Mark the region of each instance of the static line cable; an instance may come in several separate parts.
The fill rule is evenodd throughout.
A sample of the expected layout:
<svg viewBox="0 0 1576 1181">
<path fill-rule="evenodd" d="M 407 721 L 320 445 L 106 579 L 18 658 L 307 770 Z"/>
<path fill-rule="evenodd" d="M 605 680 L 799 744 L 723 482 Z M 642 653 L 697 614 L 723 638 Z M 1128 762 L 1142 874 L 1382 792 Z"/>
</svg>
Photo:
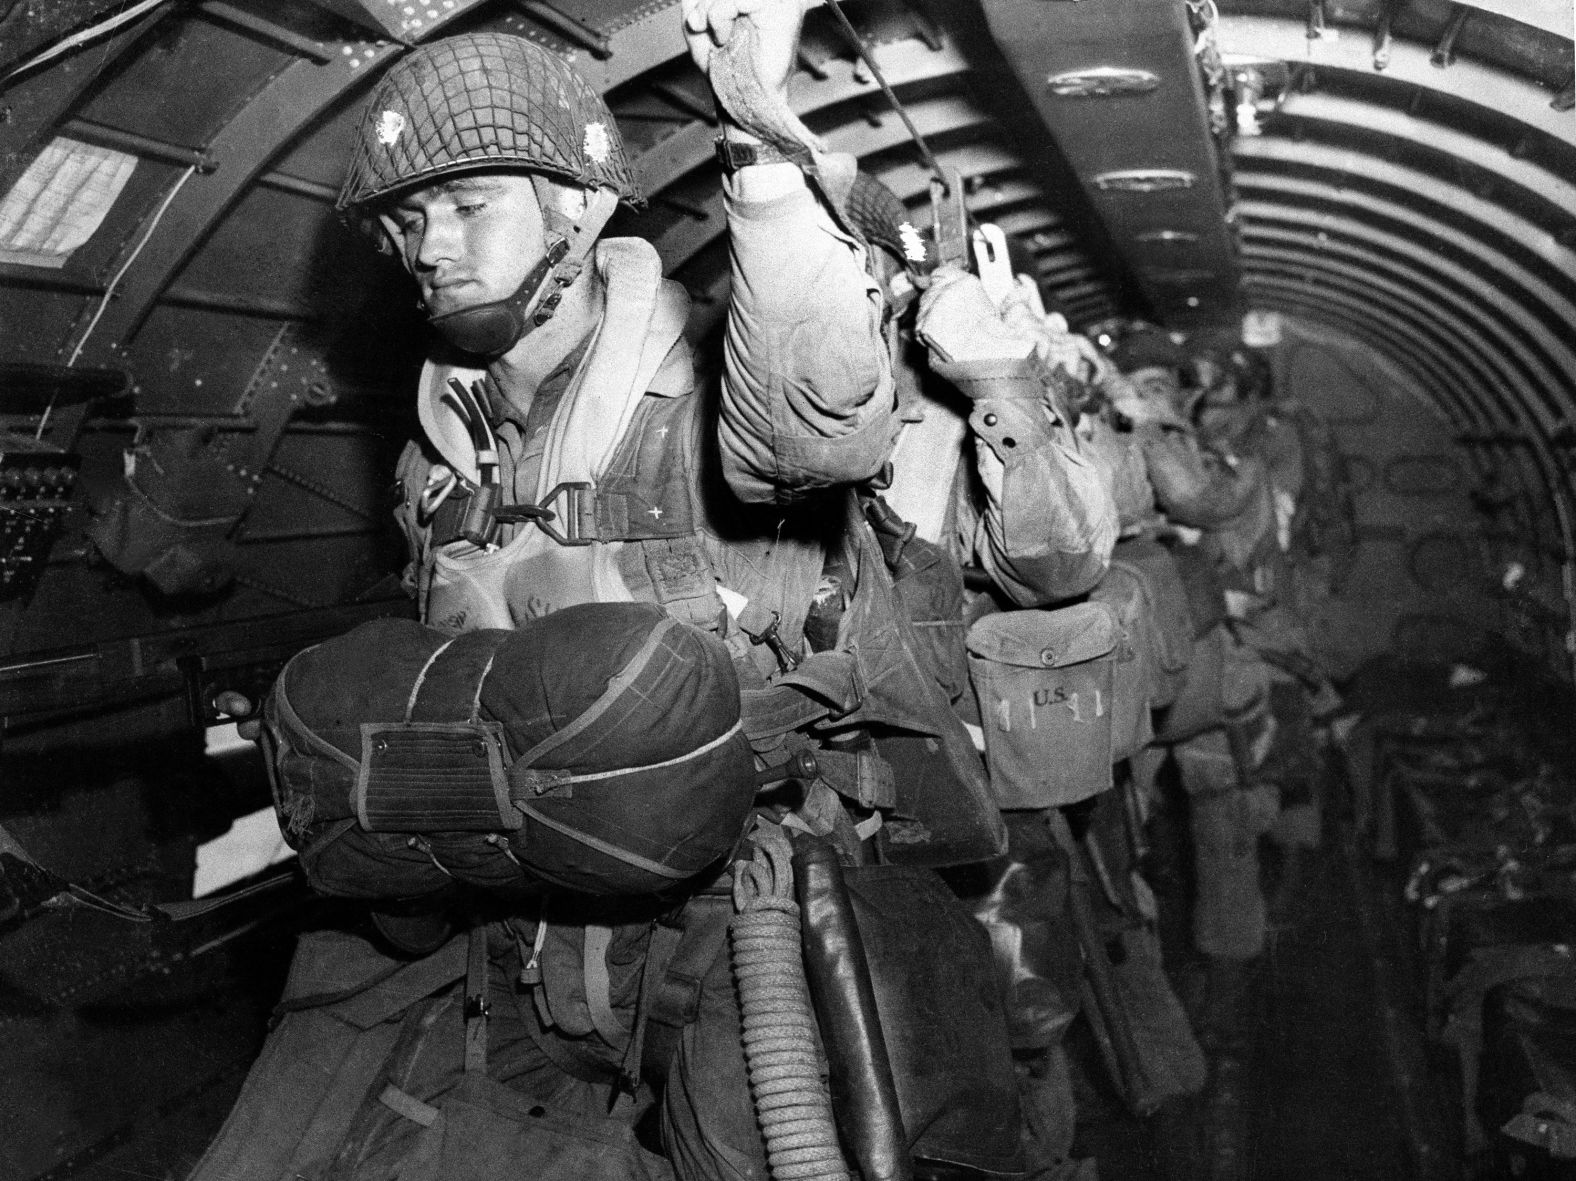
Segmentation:
<svg viewBox="0 0 1576 1181">
<path fill-rule="evenodd" d="M 94 314 L 78 341 L 66 363 L 68 368 L 74 366 L 116 292 L 118 286 L 154 233 L 169 207 L 184 185 L 198 169 L 195 164 L 188 167 L 164 198 L 139 241 L 110 281 Z M 35 439 L 41 439 L 54 409 L 59 390 L 57 389 L 42 414 L 35 433 Z"/>
<path fill-rule="evenodd" d="M 904 124 L 927 166 L 950 196 L 950 186 L 938 161 L 911 117 L 888 83 L 863 38 L 850 21 L 837 0 L 825 0 L 855 48 L 860 58 L 870 70 L 874 79 Z"/>
</svg>

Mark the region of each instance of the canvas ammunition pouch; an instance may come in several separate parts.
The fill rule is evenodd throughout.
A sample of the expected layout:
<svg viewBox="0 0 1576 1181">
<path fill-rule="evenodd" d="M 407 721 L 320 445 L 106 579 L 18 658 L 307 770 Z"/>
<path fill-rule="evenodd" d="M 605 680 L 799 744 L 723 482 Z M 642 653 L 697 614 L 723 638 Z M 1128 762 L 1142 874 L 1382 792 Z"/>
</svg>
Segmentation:
<svg viewBox="0 0 1576 1181">
<path fill-rule="evenodd" d="M 1147 680 L 1152 708 L 1171 705 L 1181 691 L 1192 650 L 1193 622 L 1189 609 L 1187 594 L 1176 562 L 1168 548 L 1151 539 L 1137 538 L 1117 543 L 1111 565 L 1128 573 L 1138 584 L 1144 608 L 1138 615 L 1135 645 L 1148 665 Z"/>
<path fill-rule="evenodd" d="M 1090 594 L 1090 601 L 1105 603 L 1116 612 L 1122 630 L 1115 654 L 1112 713 L 1112 761 L 1119 761 L 1130 757 L 1153 738 L 1150 708 L 1157 680 L 1156 627 L 1140 575 L 1129 567 L 1113 562 L 1105 576 Z"/>
<path fill-rule="evenodd" d="M 1074 803 L 1111 787 L 1117 655 L 1123 631 L 1116 610 L 1107 603 L 1090 601 L 1052 611 L 1019 610 L 985 616 L 970 629 L 967 639 L 971 680 L 979 703 L 992 791 L 1001 808 L 1049 808 Z"/>
<path fill-rule="evenodd" d="M 755 790 L 752 756 L 740 722 L 737 683 L 728 653 L 716 639 L 676 621 L 655 605 L 618 603 L 572 606 L 512 631 L 487 629 L 452 637 L 404 619 L 377 621 L 298 655 L 287 665 L 264 706 L 265 743 L 280 821 L 316 889 L 365 898 L 407 898 L 433 892 L 455 879 L 495 889 L 546 883 L 594 894 L 637 894 L 675 888 L 730 852 L 740 838 Z"/>
</svg>

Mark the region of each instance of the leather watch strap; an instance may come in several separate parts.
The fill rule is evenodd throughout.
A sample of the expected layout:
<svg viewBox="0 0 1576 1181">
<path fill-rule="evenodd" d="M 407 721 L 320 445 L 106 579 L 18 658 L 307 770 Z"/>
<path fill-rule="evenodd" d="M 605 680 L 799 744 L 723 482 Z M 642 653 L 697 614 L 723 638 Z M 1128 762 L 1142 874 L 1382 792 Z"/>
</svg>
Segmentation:
<svg viewBox="0 0 1576 1181">
<path fill-rule="evenodd" d="M 801 165 L 810 158 L 808 150 L 792 155 L 767 142 L 745 142 L 718 135 L 715 141 L 715 151 L 720 166 L 725 173 L 731 173 L 750 165 L 785 162 Z"/>
</svg>

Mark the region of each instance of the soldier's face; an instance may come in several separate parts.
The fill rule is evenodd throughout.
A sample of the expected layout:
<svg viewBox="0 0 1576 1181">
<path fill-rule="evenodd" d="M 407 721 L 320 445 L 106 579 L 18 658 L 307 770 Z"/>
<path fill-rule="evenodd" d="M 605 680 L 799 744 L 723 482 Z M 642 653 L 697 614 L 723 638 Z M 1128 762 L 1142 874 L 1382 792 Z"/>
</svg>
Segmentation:
<svg viewBox="0 0 1576 1181">
<path fill-rule="evenodd" d="M 1133 371 L 1126 376 L 1141 395 L 1168 404 L 1174 402 L 1180 394 L 1180 385 L 1175 369 L 1166 367 L 1145 367 Z"/>
<path fill-rule="evenodd" d="M 451 178 L 411 191 L 379 218 L 409 272 L 415 277 L 428 313 L 435 316 L 504 299 L 513 294 L 545 251 L 543 217 L 530 176 L 518 173 L 483 173 Z"/>
</svg>

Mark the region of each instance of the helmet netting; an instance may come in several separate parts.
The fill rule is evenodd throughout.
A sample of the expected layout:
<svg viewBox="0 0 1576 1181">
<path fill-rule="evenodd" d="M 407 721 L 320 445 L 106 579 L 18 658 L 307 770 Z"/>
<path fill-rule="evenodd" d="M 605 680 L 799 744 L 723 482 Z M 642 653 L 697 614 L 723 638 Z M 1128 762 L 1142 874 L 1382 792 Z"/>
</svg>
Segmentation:
<svg viewBox="0 0 1576 1181">
<path fill-rule="evenodd" d="M 629 201 L 639 199 L 618 130 L 602 99 L 570 64 L 542 47 L 519 37 L 497 33 L 474 33 L 433 41 L 396 63 L 380 81 L 369 100 L 337 207 L 343 210 L 447 174 L 492 166 L 522 166 L 589 187 L 607 187 Z"/>
</svg>

